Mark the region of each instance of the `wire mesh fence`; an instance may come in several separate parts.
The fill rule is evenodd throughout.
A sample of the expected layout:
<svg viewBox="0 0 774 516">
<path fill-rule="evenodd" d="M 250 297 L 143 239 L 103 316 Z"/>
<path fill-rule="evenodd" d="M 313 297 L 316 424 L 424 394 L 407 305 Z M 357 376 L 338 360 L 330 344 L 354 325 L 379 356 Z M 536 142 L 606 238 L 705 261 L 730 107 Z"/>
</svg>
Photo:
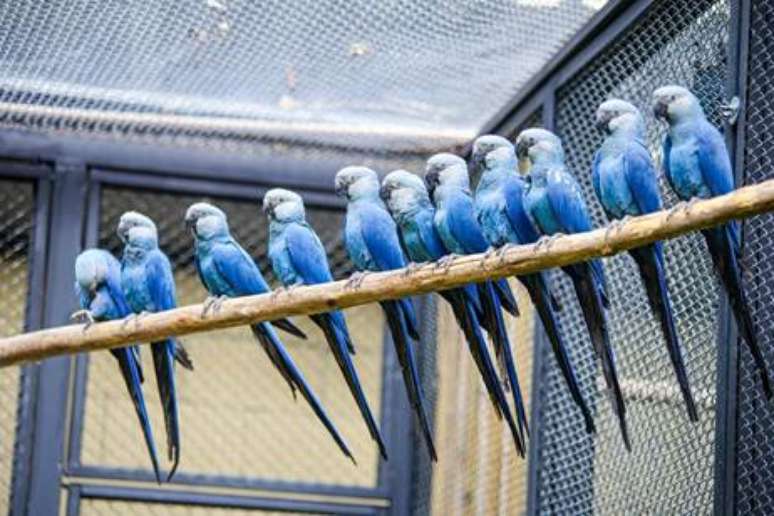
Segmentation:
<svg viewBox="0 0 774 516">
<path fill-rule="evenodd" d="M 546 359 L 541 378 L 541 441 L 537 512 L 618 514 L 629 513 L 702 513 L 712 511 L 715 432 L 715 400 L 719 288 L 702 238 L 693 234 L 665 244 L 669 287 L 691 385 L 699 406 L 699 423 L 689 423 L 658 324 L 651 315 L 635 264 L 626 254 L 604 260 L 613 308 L 608 312 L 612 343 L 616 352 L 633 445 L 632 454 L 624 449 L 571 283 L 559 271 L 553 276 L 564 305 L 561 320 L 585 394 L 595 408 L 598 433 L 593 439 L 588 435 L 554 362 Z M 603 136 L 592 130 L 595 110 L 602 101 L 615 96 L 629 100 L 649 115 L 650 93 L 661 84 L 683 84 L 696 92 L 715 125 L 722 125 L 718 109 L 723 102 L 730 12 L 729 2 L 722 0 L 657 2 L 575 77 L 557 91 L 556 126 L 565 143 L 568 165 L 579 180 L 598 227 L 606 223 L 590 182 L 591 159 Z M 648 116 L 648 144 L 656 162 L 660 163 L 660 145 L 664 130 Z M 662 180 L 662 192 L 668 207 L 676 201 Z"/>
<path fill-rule="evenodd" d="M 769 466 L 774 459 L 774 441 L 771 436 L 774 425 L 774 409 L 761 393 L 760 381 L 747 346 L 740 343 L 738 382 L 737 429 L 735 457 L 736 465 L 736 507 L 739 514 L 766 514 L 774 511 L 774 474 Z M 771 65 L 774 52 L 774 5 L 766 1 L 753 1 L 750 20 L 747 100 L 741 116 L 745 123 L 746 139 L 744 157 L 744 184 L 753 184 L 774 177 L 774 139 L 772 133 L 774 82 Z M 774 225 L 774 216 L 770 214 L 748 220 L 744 226 L 744 248 L 742 262 L 745 274 L 745 284 L 760 345 L 769 367 L 774 367 L 774 334 L 771 330 L 774 319 L 774 290 L 771 279 L 774 272 L 772 229 Z"/>
<path fill-rule="evenodd" d="M 33 233 L 34 193 L 33 183 L 7 180 L 0 180 L 0 337 L 13 335 L 21 332 L 25 329 L 30 268 L 29 255 Z M 4 368 L 0 373 L 0 512 L 8 513 L 11 495 L 11 480 L 16 438 L 18 401 L 20 397 L 20 367 Z"/>
<path fill-rule="evenodd" d="M 370 487 L 377 485 L 377 452 L 320 333 L 306 318 L 296 318 L 296 322 L 309 335 L 307 342 L 282 334 L 282 339 L 343 434 L 358 461 L 357 468 L 343 456 L 303 400 L 295 403 L 284 382 L 266 359 L 248 329 L 232 329 L 183 338 L 195 363 L 195 372 L 178 369 L 178 383 L 182 429 L 182 458 L 179 473 Z M 149 468 L 142 437 L 115 365 L 106 352 L 89 355 L 81 460 L 83 464 L 126 469 Z M 175 270 L 178 300 L 182 305 L 202 301 L 206 295 L 192 263 L 192 241 L 181 220 L 188 205 L 204 198 L 108 188 L 102 191 L 99 236 L 100 245 L 120 255 L 120 244 L 114 232 L 120 214 L 131 209 L 142 211 L 158 223 L 161 249 L 168 254 Z M 382 381 L 382 335 L 373 329 L 382 327 L 379 307 L 369 306 L 345 311 L 358 352 L 354 359 L 376 418 L 379 422 Z M 241 202 L 213 199 L 228 215 L 232 232 L 261 266 L 268 280 L 271 276 L 266 258 L 266 223 L 257 202 Z M 341 212 L 308 208 L 307 216 L 325 244 L 337 278 L 348 272 L 341 243 Z M 164 426 L 152 375 L 147 375 L 145 392 L 159 447 Z"/>
</svg>

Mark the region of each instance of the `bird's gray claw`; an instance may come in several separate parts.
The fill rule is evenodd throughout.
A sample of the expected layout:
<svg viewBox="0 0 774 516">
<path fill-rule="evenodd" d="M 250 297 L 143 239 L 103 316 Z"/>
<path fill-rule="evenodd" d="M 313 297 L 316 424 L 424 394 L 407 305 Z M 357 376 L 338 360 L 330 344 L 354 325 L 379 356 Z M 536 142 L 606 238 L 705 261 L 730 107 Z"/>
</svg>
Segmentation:
<svg viewBox="0 0 774 516">
<path fill-rule="evenodd" d="M 228 296 L 222 295 L 216 298 L 213 303 L 213 307 L 212 308 L 214 313 L 218 313 L 221 311 L 223 302 L 228 299 Z"/>
<path fill-rule="evenodd" d="M 458 256 L 454 254 L 450 254 L 443 257 L 436 262 L 435 269 L 443 269 L 444 273 L 448 273 L 455 260 Z"/>
<path fill-rule="evenodd" d="M 497 250 L 497 254 L 499 258 L 499 264 L 502 265 L 505 261 L 507 254 L 510 249 L 514 247 L 514 245 L 510 243 L 506 243 Z"/>
<path fill-rule="evenodd" d="M 487 261 L 495 254 L 497 250 L 493 247 L 489 247 L 485 252 L 482 257 L 480 263 L 481 268 L 485 267 Z"/>
<path fill-rule="evenodd" d="M 409 262 L 405 268 L 403 272 L 403 276 L 405 277 L 409 277 L 410 276 L 420 268 L 420 267 L 417 263 L 413 262 Z"/>
<path fill-rule="evenodd" d="M 212 307 L 216 299 L 216 297 L 211 295 L 205 299 L 203 303 L 203 307 L 201 313 L 201 319 L 205 318 L 208 312 Z"/>
<path fill-rule="evenodd" d="M 696 198 L 692 198 L 688 201 L 681 201 L 668 211 L 666 219 L 668 221 L 674 216 L 679 213 L 688 214 L 693 206 L 697 200 Z"/>
<path fill-rule="evenodd" d="M 607 244 L 611 235 L 611 234 L 619 232 L 622 225 L 622 222 L 616 219 L 610 222 L 607 227 L 605 231 L 604 238 L 604 243 Z"/>
<path fill-rule="evenodd" d="M 270 296 L 273 300 L 277 298 L 280 294 L 287 292 L 288 289 L 284 286 L 281 286 L 273 290 Z"/>
<path fill-rule="evenodd" d="M 75 312 L 71 314 L 70 319 L 76 322 L 80 322 L 84 324 L 83 330 L 84 334 L 91 326 L 95 321 L 91 311 L 86 309 L 82 309 Z"/>
<path fill-rule="evenodd" d="M 354 272 L 350 277 L 345 284 L 345 288 L 350 289 L 355 289 L 359 288 L 362 284 L 367 274 L 363 272 Z"/>
</svg>

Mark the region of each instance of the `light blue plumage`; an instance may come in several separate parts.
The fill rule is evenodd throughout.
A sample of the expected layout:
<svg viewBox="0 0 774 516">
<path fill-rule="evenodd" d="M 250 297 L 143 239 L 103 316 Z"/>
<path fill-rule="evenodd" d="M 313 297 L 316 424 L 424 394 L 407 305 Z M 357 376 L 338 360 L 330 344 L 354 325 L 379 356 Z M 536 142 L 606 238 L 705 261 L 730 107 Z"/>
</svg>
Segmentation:
<svg viewBox="0 0 774 516">
<path fill-rule="evenodd" d="M 364 167 L 347 167 L 336 173 L 335 186 L 337 194 L 347 199 L 347 210 L 344 235 L 346 247 L 351 260 L 359 271 L 379 271 L 399 269 L 407 265 L 399 240 L 396 227 L 380 197 L 380 185 L 376 172 Z M 392 336 L 397 356 L 401 367 L 408 396 L 419 422 L 431 459 L 437 460 L 432 431 L 425 407 L 412 340 L 419 340 L 419 330 L 413 306 L 409 298 L 395 301 L 381 301 Z"/>
<path fill-rule="evenodd" d="M 695 199 L 704 199 L 728 193 L 734 189 L 734 178 L 730 158 L 722 135 L 707 119 L 698 99 L 687 88 L 671 85 L 657 89 L 653 94 L 655 115 L 669 124 L 669 131 L 664 140 L 663 153 L 664 172 L 673 190 L 684 201 Z M 759 372 L 766 397 L 770 399 L 773 393 L 765 360 L 761 351 L 743 285 L 739 261 L 741 256 L 738 223 L 733 222 L 702 230 L 715 267 L 727 292 L 740 334 L 749 347 Z"/>
<path fill-rule="evenodd" d="M 230 233 L 226 215 L 222 210 L 208 203 L 197 203 L 189 206 L 184 219 L 191 230 L 195 240 L 195 262 L 201 281 L 212 296 L 236 297 L 269 293 L 270 289 L 254 261 Z M 251 325 L 251 330 L 272 363 L 288 384 L 295 398 L 297 388 L 326 428 L 345 456 L 354 459 L 346 443 L 327 414 L 319 399 L 296 365 L 280 340 L 273 326 L 281 324 L 283 329 L 288 329 L 294 334 L 305 335 L 288 320 L 264 322 Z"/>
<path fill-rule="evenodd" d="M 485 252 L 489 246 L 475 217 L 473 202 L 469 186 L 467 166 L 464 160 L 454 155 L 444 153 L 435 155 L 428 160 L 426 168 L 425 181 L 436 208 L 434 223 L 446 248 L 458 255 L 464 255 Z M 524 455 L 528 426 L 525 407 L 520 388 L 514 360 L 501 308 L 505 308 L 514 315 L 518 314 L 515 300 L 506 280 L 487 281 L 478 285 L 484 316 L 482 323 L 494 341 L 496 353 L 514 397 L 519 428 L 514 437 L 519 452 Z"/>
<path fill-rule="evenodd" d="M 121 266 L 121 284 L 130 308 L 136 314 L 168 310 L 176 307 L 174 278 L 169 260 L 159 248 L 156 226 L 149 218 L 136 212 L 127 212 L 122 215 L 118 225 L 117 234 L 125 244 Z M 151 349 L 164 416 L 167 436 L 168 458 L 174 462 L 167 479 L 173 476 L 179 464 L 181 438 L 175 374 L 175 366 L 176 345 L 173 338 L 151 343 Z"/>
<path fill-rule="evenodd" d="M 305 220 L 305 211 L 302 198 L 293 192 L 282 189 L 272 189 L 264 195 L 263 208 L 269 219 L 269 243 L 268 252 L 275 274 L 286 287 L 324 283 L 333 281 L 324 247 L 314 230 Z M 387 458 L 386 448 L 375 419 L 370 409 L 350 353 L 354 354 L 354 348 L 343 313 L 337 309 L 327 313 L 310 315 L 311 320 L 322 330 L 372 437 L 378 444 L 382 457 Z"/>
<path fill-rule="evenodd" d="M 435 210 L 423 181 L 419 177 L 404 170 L 390 172 L 383 180 L 380 193 L 398 227 L 400 237 L 409 258 L 414 262 L 436 262 L 448 254 L 434 223 Z M 481 309 L 477 288 L 473 285 L 438 292 L 451 306 L 458 324 L 465 335 L 471 355 L 475 361 L 497 414 L 500 418 L 504 414 L 512 426 L 514 423 L 508 403 L 487 348 L 487 344 L 480 327 Z"/>
<path fill-rule="evenodd" d="M 85 317 L 89 322 L 122 319 L 128 316 L 131 312 L 121 287 L 121 266 L 114 256 L 105 250 L 97 249 L 90 249 L 80 253 L 75 262 L 75 290 L 82 310 L 73 315 Z M 143 378 L 138 356 L 139 350 L 134 346 L 110 349 L 110 351 L 117 361 L 137 414 L 151 460 L 157 482 L 161 482 L 160 470 L 150 421 L 141 387 Z"/>
<path fill-rule="evenodd" d="M 592 229 L 590 216 L 579 185 L 564 163 L 564 153 L 560 139 L 552 133 L 543 129 L 534 128 L 523 131 L 517 138 L 517 157 L 529 161 L 530 167 L 523 199 L 525 208 L 535 228 L 544 236 L 552 236 L 584 232 Z M 626 422 L 626 409 L 617 374 L 614 354 L 609 338 L 605 310 L 609 305 L 602 262 L 598 259 L 562 267 L 572 280 L 596 354 L 601 360 L 607 387 L 612 392 L 611 400 L 627 451 L 631 448 Z"/>
<path fill-rule="evenodd" d="M 596 194 L 609 219 L 614 220 L 660 211 L 662 203 L 656 174 L 650 154 L 645 145 L 645 126 L 641 113 L 630 103 L 612 98 L 600 105 L 596 113 L 597 126 L 606 133 L 606 138 L 596 154 L 593 162 L 592 179 Z M 698 416 L 681 352 L 667 287 L 665 262 L 661 243 L 657 243 L 630 250 L 630 254 L 637 263 L 651 308 L 659 320 L 673 367 L 691 420 L 698 421 Z"/>
<path fill-rule="evenodd" d="M 471 156 L 471 176 L 478 178 L 474 203 L 476 216 L 490 245 L 496 249 L 510 244 L 532 244 L 538 240 L 538 234 L 531 222 L 523 204 L 524 181 L 517 173 L 515 150 L 512 144 L 502 137 L 494 135 L 485 135 L 475 140 Z M 582 413 L 589 433 L 594 433 L 595 427 L 591 411 L 583 397 L 560 330 L 557 316 L 554 312 L 555 304 L 549 288 L 549 282 L 545 273 L 536 273 L 518 277 L 528 292 L 544 327 L 556 359 L 572 396 Z"/>
</svg>

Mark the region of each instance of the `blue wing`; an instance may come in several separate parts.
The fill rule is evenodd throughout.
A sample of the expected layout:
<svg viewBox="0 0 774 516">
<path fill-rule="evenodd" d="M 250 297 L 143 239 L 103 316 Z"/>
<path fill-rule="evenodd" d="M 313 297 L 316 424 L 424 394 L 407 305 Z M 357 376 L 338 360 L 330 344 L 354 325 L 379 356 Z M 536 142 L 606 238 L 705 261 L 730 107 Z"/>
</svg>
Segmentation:
<svg viewBox="0 0 774 516">
<path fill-rule="evenodd" d="M 174 278 L 169 260 L 161 251 L 157 251 L 149 253 L 146 265 L 146 278 L 147 286 L 156 310 L 168 310 L 176 307 Z"/>
<path fill-rule="evenodd" d="M 623 157 L 624 174 L 629 188 L 641 214 L 651 213 L 660 210 L 662 206 L 656 173 L 648 150 L 640 142 L 635 142 L 629 145 Z"/>
<path fill-rule="evenodd" d="M 269 291 L 268 285 L 255 264 L 241 247 L 233 241 L 214 246 L 211 251 L 213 263 L 221 276 L 238 295 L 253 295 L 265 293 Z"/>
<path fill-rule="evenodd" d="M 319 239 L 307 225 L 293 224 L 287 226 L 284 232 L 287 251 L 292 266 L 297 275 L 308 285 L 330 282 L 332 279 L 325 251 Z"/>
<path fill-rule="evenodd" d="M 590 231 L 592 227 L 587 207 L 578 184 L 574 177 L 568 173 L 555 172 L 548 175 L 548 198 L 555 217 L 565 233 L 569 234 Z M 606 281 L 601 261 L 597 259 L 589 261 L 595 278 L 595 282 L 601 290 L 603 301 L 607 306 Z"/>
<path fill-rule="evenodd" d="M 437 229 L 433 222 L 433 214 L 431 210 L 424 210 L 417 214 L 416 222 L 418 229 L 419 236 L 428 256 L 429 260 L 434 261 L 439 259 L 448 253 L 444 246 Z"/>
<path fill-rule="evenodd" d="M 363 206 L 361 214 L 362 237 L 371 259 L 379 270 L 391 270 L 405 267 L 406 261 L 398 239 L 397 230 L 394 222 L 386 211 L 376 206 Z"/>
<path fill-rule="evenodd" d="M 449 199 L 447 223 L 450 234 L 464 250 L 468 254 L 485 252 L 489 246 L 475 217 L 475 212 L 472 201 L 468 196 L 458 195 Z"/>
<path fill-rule="evenodd" d="M 698 140 L 698 161 L 705 184 L 710 190 L 713 196 L 722 195 L 731 192 L 734 188 L 734 180 L 729 155 L 723 138 L 714 126 L 704 123 L 697 132 Z"/>
<path fill-rule="evenodd" d="M 662 163 L 665 176 L 672 189 L 676 191 L 676 189 L 672 179 L 671 172 L 670 161 L 672 148 L 672 144 L 671 139 L 667 133 L 664 139 L 662 147 Z"/>
<path fill-rule="evenodd" d="M 567 172 L 551 171 L 547 175 L 548 183 L 547 192 L 553 213 L 564 233 L 569 234 L 583 232 L 591 230 L 591 223 L 587 207 L 578 184 L 574 177 Z"/>
<path fill-rule="evenodd" d="M 524 189 L 524 181 L 520 178 L 513 178 L 504 184 L 504 193 L 506 201 L 505 206 L 505 212 L 512 229 L 516 235 L 520 244 L 528 244 L 538 241 L 539 235 L 527 213 L 523 203 Z"/>
</svg>

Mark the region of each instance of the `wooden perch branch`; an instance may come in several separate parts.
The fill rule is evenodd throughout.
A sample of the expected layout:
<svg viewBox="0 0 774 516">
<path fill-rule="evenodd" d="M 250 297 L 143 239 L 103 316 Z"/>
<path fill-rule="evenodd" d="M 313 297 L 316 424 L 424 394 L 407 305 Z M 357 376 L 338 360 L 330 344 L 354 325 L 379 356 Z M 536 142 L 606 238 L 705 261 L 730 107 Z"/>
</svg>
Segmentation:
<svg viewBox="0 0 774 516">
<path fill-rule="evenodd" d="M 299 288 L 270 295 L 251 296 L 226 300 L 219 311 L 201 318 L 202 304 L 192 305 L 143 317 L 137 324 L 114 321 L 95 324 L 85 331 L 83 325 L 71 325 L 23 334 L 0 340 L 0 367 L 61 355 L 100 350 L 138 342 L 147 342 L 173 335 L 183 335 L 291 316 L 323 312 L 335 308 L 345 308 L 382 300 L 432 292 L 486 279 L 529 273 L 601 256 L 607 256 L 657 240 L 661 240 L 735 219 L 740 219 L 774 210 L 774 179 L 757 185 L 741 188 L 725 196 L 697 202 L 688 210 L 664 211 L 632 219 L 612 230 L 600 229 L 581 234 L 559 237 L 549 246 L 512 246 L 501 256 L 472 255 L 455 259 L 447 268 L 428 263 L 407 274 L 405 270 L 368 274 L 357 287 L 348 287 L 345 281 Z"/>
</svg>

